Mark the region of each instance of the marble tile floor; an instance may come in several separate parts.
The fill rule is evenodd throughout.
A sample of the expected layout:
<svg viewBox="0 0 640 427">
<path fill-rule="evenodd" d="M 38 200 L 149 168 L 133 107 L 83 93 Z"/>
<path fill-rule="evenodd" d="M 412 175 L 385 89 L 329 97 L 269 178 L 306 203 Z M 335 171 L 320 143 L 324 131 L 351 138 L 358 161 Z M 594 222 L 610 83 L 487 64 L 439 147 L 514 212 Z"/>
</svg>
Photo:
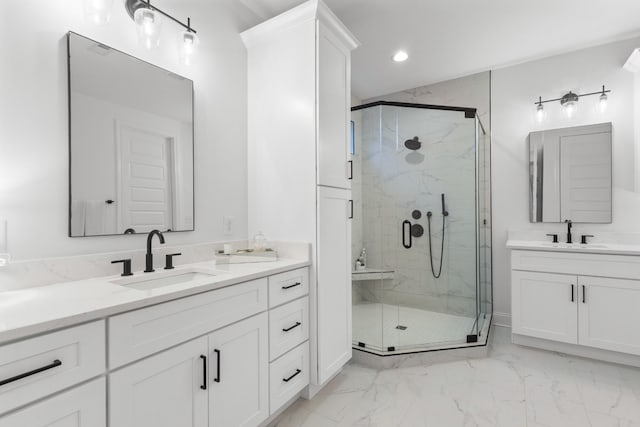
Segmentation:
<svg viewBox="0 0 640 427">
<path fill-rule="evenodd" d="M 513 427 L 640 427 L 640 369 L 518 346 L 510 343 L 510 329 L 493 326 L 491 333 L 489 358 L 379 371 L 350 364 L 311 401 L 300 399 L 284 412 L 272 425 L 279 427 L 394 426 L 411 427 L 425 426 L 444 427 L 500 426 Z"/>
<path fill-rule="evenodd" d="M 383 350 L 391 346 L 401 349 L 452 343 L 465 343 L 467 334 L 472 333 L 475 320 L 471 317 L 466 317 L 395 305 L 370 302 L 364 302 L 353 306 L 353 342 L 362 342 L 378 350 Z M 406 326 L 405 330 L 397 329 L 398 325 Z"/>
</svg>

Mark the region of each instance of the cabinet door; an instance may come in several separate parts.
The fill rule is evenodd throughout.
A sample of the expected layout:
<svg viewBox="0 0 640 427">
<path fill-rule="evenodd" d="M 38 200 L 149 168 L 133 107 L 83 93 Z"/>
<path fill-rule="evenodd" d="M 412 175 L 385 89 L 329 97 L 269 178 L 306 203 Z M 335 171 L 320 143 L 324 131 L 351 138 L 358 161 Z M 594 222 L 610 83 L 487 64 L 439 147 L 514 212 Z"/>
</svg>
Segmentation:
<svg viewBox="0 0 640 427">
<path fill-rule="evenodd" d="M 322 185 L 347 189 L 351 188 L 351 169 L 349 148 L 350 116 L 350 51 L 338 38 L 325 28 L 323 24 L 319 22 L 318 27 L 317 47 L 318 103 L 317 141 L 318 185 Z"/>
<path fill-rule="evenodd" d="M 318 187 L 317 269 L 316 298 L 316 317 L 318 383 L 322 384 L 340 370 L 352 355 L 352 341 L 351 270 L 350 264 L 351 256 L 351 228 L 352 204 L 350 200 L 351 191 Z"/>
<path fill-rule="evenodd" d="M 577 344 L 577 276 L 519 271 L 513 270 L 512 275 L 512 333 L 563 342 Z"/>
<path fill-rule="evenodd" d="M 211 371 L 209 377 L 210 390 L 209 405 L 209 427 L 242 427 L 257 426 L 269 416 L 268 395 L 268 313 L 263 313 L 216 331 L 209 335 L 209 350 Z"/>
<path fill-rule="evenodd" d="M 580 286 L 579 311 L 579 344 L 615 351 L 640 355 L 640 281 L 580 276 L 578 280 Z"/>
<path fill-rule="evenodd" d="M 202 388 L 206 383 L 205 372 L 207 348 L 207 336 L 188 342 L 123 368 L 110 375 L 109 402 L 110 427 L 206 427 L 208 415 L 207 400 L 207 390 Z"/>
<path fill-rule="evenodd" d="M 75 388 L 4 417 L 0 417 L 0 427 L 106 427 L 106 382 L 104 378 L 100 378 L 89 383 Z"/>
</svg>

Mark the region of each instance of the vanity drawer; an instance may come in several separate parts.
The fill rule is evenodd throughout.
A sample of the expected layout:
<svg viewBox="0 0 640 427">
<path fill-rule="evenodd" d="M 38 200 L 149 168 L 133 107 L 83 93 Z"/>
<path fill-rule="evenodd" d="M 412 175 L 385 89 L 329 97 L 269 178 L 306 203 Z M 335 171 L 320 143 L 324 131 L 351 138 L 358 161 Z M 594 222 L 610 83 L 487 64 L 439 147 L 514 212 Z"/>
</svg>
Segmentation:
<svg viewBox="0 0 640 427">
<path fill-rule="evenodd" d="M 273 414 L 309 384 L 309 344 L 308 341 L 286 354 L 279 359 L 271 363 L 270 368 L 270 414 Z"/>
<path fill-rule="evenodd" d="M 0 417 L 0 427 L 59 427 L 68 426 L 91 427 L 106 427 L 106 378 L 99 378 L 89 383 L 82 385 L 27 407 L 4 417 Z"/>
<path fill-rule="evenodd" d="M 0 398 L 0 414 L 10 410 L 101 374 L 105 371 L 105 325 L 103 320 L 20 341 L 0 347 Z"/>
<path fill-rule="evenodd" d="M 207 333 L 267 309 L 267 278 L 251 281 L 157 305 L 109 318 L 109 365 L 112 369 Z"/>
<path fill-rule="evenodd" d="M 273 360 L 305 341 L 309 338 L 309 297 L 304 297 L 274 309 L 269 312 L 269 326 L 270 360 Z"/>
<path fill-rule="evenodd" d="M 309 268 L 303 268 L 275 275 L 269 277 L 269 307 L 274 307 L 308 294 L 309 292 Z"/>
</svg>

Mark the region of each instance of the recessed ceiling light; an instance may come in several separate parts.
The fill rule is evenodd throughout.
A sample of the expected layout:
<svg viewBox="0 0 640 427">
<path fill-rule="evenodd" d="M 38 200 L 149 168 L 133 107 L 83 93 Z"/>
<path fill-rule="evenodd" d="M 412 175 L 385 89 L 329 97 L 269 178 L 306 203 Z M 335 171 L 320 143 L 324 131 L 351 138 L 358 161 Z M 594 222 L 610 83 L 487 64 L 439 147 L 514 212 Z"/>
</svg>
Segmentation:
<svg viewBox="0 0 640 427">
<path fill-rule="evenodd" d="M 403 62 L 407 60 L 408 59 L 408 55 L 406 51 L 399 51 L 394 54 L 393 59 L 396 62 Z"/>
</svg>

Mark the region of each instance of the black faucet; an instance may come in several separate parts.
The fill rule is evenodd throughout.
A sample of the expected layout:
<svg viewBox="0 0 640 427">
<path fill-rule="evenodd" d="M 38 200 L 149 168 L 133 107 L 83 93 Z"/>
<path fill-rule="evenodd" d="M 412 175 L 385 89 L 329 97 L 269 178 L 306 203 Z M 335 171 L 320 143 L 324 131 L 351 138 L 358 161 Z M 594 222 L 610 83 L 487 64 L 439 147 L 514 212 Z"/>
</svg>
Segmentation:
<svg viewBox="0 0 640 427">
<path fill-rule="evenodd" d="M 165 244 L 165 240 L 163 234 L 158 230 L 156 229 L 149 232 L 147 239 L 146 267 L 144 271 L 145 273 L 150 272 L 154 272 L 153 265 L 152 242 L 153 236 L 156 235 L 158 236 L 161 244 Z"/>
<path fill-rule="evenodd" d="M 568 219 L 564 221 L 567 223 L 567 239 L 566 243 L 571 244 L 572 242 L 572 236 L 571 232 L 572 226 L 572 221 Z"/>
</svg>

